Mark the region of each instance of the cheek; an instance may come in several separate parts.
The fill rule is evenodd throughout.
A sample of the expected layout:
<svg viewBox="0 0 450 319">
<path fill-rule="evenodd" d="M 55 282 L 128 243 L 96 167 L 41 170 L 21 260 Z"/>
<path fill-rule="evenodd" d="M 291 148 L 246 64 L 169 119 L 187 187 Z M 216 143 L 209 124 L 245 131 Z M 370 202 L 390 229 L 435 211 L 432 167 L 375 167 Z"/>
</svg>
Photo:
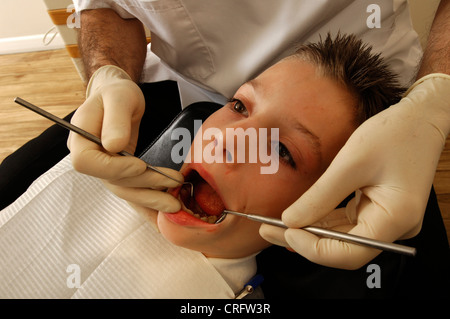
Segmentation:
<svg viewBox="0 0 450 319">
<path fill-rule="evenodd" d="M 267 177 L 262 178 L 256 184 L 253 180 L 252 186 L 252 191 L 253 205 L 249 205 L 249 211 L 250 213 L 263 214 L 271 217 L 280 218 L 282 212 L 303 194 L 310 185 L 310 182 L 306 183 L 304 178 L 300 178 L 296 174 L 288 173 L 281 175 L 281 171 L 279 176 Z M 256 207 L 253 209 L 250 206 Z"/>
<path fill-rule="evenodd" d="M 240 225 L 235 225 L 233 228 L 233 232 L 226 237 L 222 237 L 222 246 L 225 247 L 236 256 L 241 257 L 250 255 L 259 251 L 271 245 L 262 238 L 259 234 L 260 223 L 253 221 L 243 219 L 240 221 Z"/>
</svg>

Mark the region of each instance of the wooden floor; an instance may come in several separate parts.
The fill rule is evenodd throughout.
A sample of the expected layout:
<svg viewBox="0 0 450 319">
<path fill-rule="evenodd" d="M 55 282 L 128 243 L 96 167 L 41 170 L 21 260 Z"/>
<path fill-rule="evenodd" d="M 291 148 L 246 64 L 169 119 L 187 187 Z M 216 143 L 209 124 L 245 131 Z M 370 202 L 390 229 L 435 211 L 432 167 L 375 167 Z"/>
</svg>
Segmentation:
<svg viewBox="0 0 450 319">
<path fill-rule="evenodd" d="M 32 138 L 36 136 L 53 123 L 28 110 L 14 103 L 13 99 L 18 96 L 51 112 L 61 117 L 69 113 L 80 105 L 84 99 L 85 87 L 65 50 L 48 51 L 8 55 L 0 55 L 0 162 L 8 155 Z M 450 137 L 442 154 L 436 174 L 434 185 L 449 238 L 450 236 Z"/>
<path fill-rule="evenodd" d="M 54 123 L 14 103 L 14 97 L 20 97 L 58 116 L 63 117 L 79 106 L 83 102 L 85 94 L 85 87 L 65 50 L 55 50 L 29 53 L 6 55 L 0 55 L 0 162 L 8 155 L 29 140 Z"/>
</svg>

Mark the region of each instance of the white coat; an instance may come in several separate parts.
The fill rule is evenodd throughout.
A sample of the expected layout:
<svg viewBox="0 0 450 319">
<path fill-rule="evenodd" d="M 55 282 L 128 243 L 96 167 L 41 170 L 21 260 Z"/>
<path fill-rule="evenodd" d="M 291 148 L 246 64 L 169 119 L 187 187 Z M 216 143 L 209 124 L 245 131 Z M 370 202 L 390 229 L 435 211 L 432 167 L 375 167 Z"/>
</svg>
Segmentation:
<svg viewBox="0 0 450 319">
<path fill-rule="evenodd" d="M 257 75 L 265 69 L 293 51 L 295 43 L 313 42 L 328 32 L 354 33 L 373 46 L 375 52 L 381 52 L 395 72 L 399 74 L 402 84 L 407 85 L 411 84 L 422 53 L 417 34 L 413 29 L 406 0 L 276 0 L 146 0 L 107 0 L 103 1 L 83 0 L 74 0 L 77 11 L 102 7 L 112 8 L 123 18 L 138 18 L 151 32 L 151 40 L 142 77 L 143 83 L 171 79 L 179 81 L 183 106 L 199 100 L 211 100 L 217 102 L 224 102 L 226 98 L 230 98 L 241 84 Z"/>
</svg>

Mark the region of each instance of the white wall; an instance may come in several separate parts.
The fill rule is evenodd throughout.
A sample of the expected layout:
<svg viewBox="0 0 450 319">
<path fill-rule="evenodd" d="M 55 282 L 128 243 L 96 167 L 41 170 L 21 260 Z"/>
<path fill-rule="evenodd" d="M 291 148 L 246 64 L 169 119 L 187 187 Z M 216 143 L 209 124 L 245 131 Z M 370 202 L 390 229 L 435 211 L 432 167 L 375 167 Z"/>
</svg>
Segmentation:
<svg viewBox="0 0 450 319">
<path fill-rule="evenodd" d="M 16 37 L 33 35 L 38 34 L 44 34 L 47 30 L 53 26 L 52 22 L 47 13 L 46 6 L 42 0 L 0 0 L 0 38 Z"/>
<path fill-rule="evenodd" d="M 0 0 L 0 54 L 45 50 L 65 47 L 60 37 L 55 38 L 50 45 L 46 46 L 42 43 L 43 36 L 49 29 L 53 27 L 53 23 L 48 15 L 46 6 L 42 0 Z"/>
</svg>

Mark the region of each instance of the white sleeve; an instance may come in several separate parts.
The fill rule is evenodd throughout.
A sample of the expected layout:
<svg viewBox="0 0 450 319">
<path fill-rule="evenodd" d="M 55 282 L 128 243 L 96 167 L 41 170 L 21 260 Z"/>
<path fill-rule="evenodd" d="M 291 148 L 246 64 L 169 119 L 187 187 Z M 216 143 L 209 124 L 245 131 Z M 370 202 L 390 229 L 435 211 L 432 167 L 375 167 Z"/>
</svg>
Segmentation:
<svg viewBox="0 0 450 319">
<path fill-rule="evenodd" d="M 109 8 L 114 10 L 115 12 L 119 14 L 120 17 L 124 19 L 129 19 L 134 18 L 136 17 L 115 2 L 117 1 L 109 0 L 98 1 L 90 0 L 73 0 L 74 5 L 77 13 L 78 13 L 84 10 L 91 9 Z"/>
</svg>

